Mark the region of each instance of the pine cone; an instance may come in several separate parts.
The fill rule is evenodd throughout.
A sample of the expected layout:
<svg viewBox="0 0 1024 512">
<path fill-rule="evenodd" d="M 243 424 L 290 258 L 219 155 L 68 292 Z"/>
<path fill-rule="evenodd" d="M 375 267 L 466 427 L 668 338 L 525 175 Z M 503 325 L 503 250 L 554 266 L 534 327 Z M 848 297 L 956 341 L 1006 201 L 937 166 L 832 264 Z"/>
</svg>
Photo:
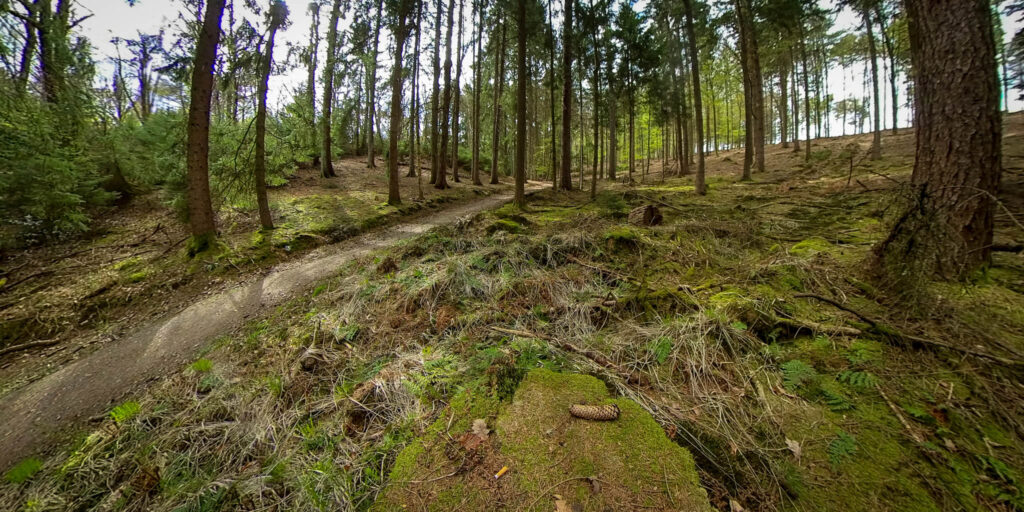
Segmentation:
<svg viewBox="0 0 1024 512">
<path fill-rule="evenodd" d="M 587 420 L 598 421 L 609 421 L 617 419 L 620 413 L 619 409 L 615 404 L 601 405 L 590 405 L 577 404 L 570 406 L 569 411 L 572 416 Z"/>
</svg>

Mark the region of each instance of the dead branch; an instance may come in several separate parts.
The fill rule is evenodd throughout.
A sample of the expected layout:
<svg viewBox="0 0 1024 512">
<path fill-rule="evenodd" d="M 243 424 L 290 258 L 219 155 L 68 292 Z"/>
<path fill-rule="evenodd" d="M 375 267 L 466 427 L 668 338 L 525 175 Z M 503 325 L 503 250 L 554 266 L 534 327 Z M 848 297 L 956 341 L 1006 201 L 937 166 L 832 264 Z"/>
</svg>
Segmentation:
<svg viewBox="0 0 1024 512">
<path fill-rule="evenodd" d="M 992 361 L 1010 367 L 1024 367 L 1024 361 L 1016 359 L 1007 358 L 968 348 L 954 345 L 940 341 L 907 334 L 898 331 L 890 326 L 885 326 L 884 330 L 880 328 L 878 322 L 847 306 L 842 305 L 830 299 L 812 294 L 800 294 L 795 297 L 814 298 L 828 303 L 842 310 L 853 314 L 871 326 L 878 333 L 887 335 L 900 340 L 934 347 L 938 347 L 968 355 Z M 864 334 L 862 330 L 850 327 L 842 327 L 842 332 L 850 335 L 857 336 Z M 841 329 L 836 326 L 831 329 Z"/>
<path fill-rule="evenodd" d="M 1 357 L 7 354 L 21 351 L 34 348 L 56 345 L 59 341 L 55 339 L 49 340 L 42 340 L 6 347 L 0 350 L 0 357 Z"/>
</svg>

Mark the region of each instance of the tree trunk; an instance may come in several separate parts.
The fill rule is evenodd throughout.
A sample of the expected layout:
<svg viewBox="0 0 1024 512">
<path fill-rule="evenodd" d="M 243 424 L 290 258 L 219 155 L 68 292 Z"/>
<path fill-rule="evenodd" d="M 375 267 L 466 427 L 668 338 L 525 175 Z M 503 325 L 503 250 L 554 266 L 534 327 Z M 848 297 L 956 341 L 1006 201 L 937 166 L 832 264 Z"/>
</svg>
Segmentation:
<svg viewBox="0 0 1024 512">
<path fill-rule="evenodd" d="M 914 188 L 913 203 L 896 224 L 888 238 L 875 249 L 889 275 L 902 275 L 911 263 L 926 273 L 937 273 L 946 277 L 965 277 L 991 259 L 995 198 L 1000 183 L 1002 130 L 999 106 L 1000 87 L 996 69 L 996 52 L 989 1 L 981 0 L 906 0 L 915 89 L 916 160 L 911 181 Z"/>
<path fill-rule="evenodd" d="M 376 113 L 376 89 L 379 48 L 380 31 L 381 21 L 384 17 L 382 12 L 383 0 L 378 0 L 376 9 L 377 15 L 377 19 L 375 24 L 373 49 L 368 80 L 368 103 L 367 126 L 365 133 L 367 141 L 367 168 L 376 168 L 375 159 L 375 126 L 374 121 Z"/>
<path fill-rule="evenodd" d="M 811 144 L 811 122 L 810 118 L 811 114 L 810 101 L 809 78 L 809 70 L 806 46 L 806 37 L 801 24 L 801 36 L 800 43 L 802 62 L 802 76 L 803 82 L 805 111 L 804 113 L 806 138 L 805 145 L 805 162 L 810 162 Z"/>
<path fill-rule="evenodd" d="M 486 3 L 482 0 L 478 6 L 479 12 L 479 20 L 474 29 L 475 42 L 474 59 L 473 115 L 472 128 L 473 132 L 472 145 L 471 180 L 474 185 L 481 186 L 480 169 L 481 121 L 480 117 L 481 95 L 482 41 L 483 37 L 484 17 Z"/>
<path fill-rule="evenodd" d="M 333 150 L 331 129 L 332 103 L 334 95 L 334 85 L 338 30 L 338 22 L 340 15 L 342 0 L 334 0 L 328 28 L 327 49 L 324 72 L 324 89 L 322 99 L 322 106 L 321 141 L 322 145 L 321 160 L 321 173 L 323 177 L 328 178 L 337 176 L 333 168 L 332 156 Z"/>
<path fill-rule="evenodd" d="M 556 94 L 555 73 L 555 39 L 552 15 L 551 0 L 547 0 L 547 27 L 549 34 L 549 57 L 548 76 L 550 107 L 550 111 L 551 163 L 552 189 L 557 191 L 558 187 L 558 174 L 560 171 L 558 164 L 558 160 L 555 95 Z"/>
<path fill-rule="evenodd" d="M 563 59 L 562 63 L 563 79 L 562 112 L 562 126 L 561 139 L 562 147 L 560 185 L 561 190 L 572 190 L 571 161 L 571 129 L 572 107 L 572 47 L 573 43 L 572 28 L 573 5 L 576 0 L 566 0 L 564 10 L 563 33 Z"/>
<path fill-rule="evenodd" d="M 506 43 L 506 37 L 507 27 L 504 22 L 498 21 L 501 26 L 501 37 L 497 49 L 496 64 L 496 72 L 493 103 L 493 125 L 491 155 L 490 184 L 499 184 L 498 167 L 498 156 L 502 117 L 502 104 L 501 102 L 505 77 L 504 69 L 505 65 Z M 500 20 L 501 11 L 495 12 L 495 19 Z"/>
<path fill-rule="evenodd" d="M 780 133 L 782 148 L 789 148 L 790 144 L 788 139 L 789 129 L 788 123 L 789 119 L 788 112 L 789 109 L 788 84 L 789 66 L 785 62 L 781 67 L 780 74 L 780 88 L 779 105 L 780 127 Z"/>
<path fill-rule="evenodd" d="M 196 44 L 191 85 L 191 97 L 189 107 L 187 142 L 187 198 L 190 228 L 194 241 L 194 252 L 200 252 L 208 246 L 212 237 L 216 236 L 216 229 L 209 184 L 209 145 L 210 109 L 213 84 L 213 74 L 220 34 L 220 25 L 226 0 L 208 0 L 206 7 L 201 30 Z"/>
<path fill-rule="evenodd" d="M 745 73 L 748 78 L 747 85 L 750 97 L 747 116 L 750 123 L 747 128 L 753 133 L 747 140 L 747 144 L 752 144 L 752 150 L 758 172 L 765 172 L 765 157 L 764 152 L 765 134 L 763 86 L 758 43 L 751 10 L 749 0 L 735 0 L 740 36 L 743 60 L 746 64 Z"/>
<path fill-rule="evenodd" d="M 463 64 L 463 12 L 464 0 L 459 1 L 458 17 L 459 21 L 458 25 L 457 46 L 456 73 L 454 85 L 454 93 L 452 131 L 452 162 L 453 178 L 455 182 L 460 182 L 459 169 L 460 165 L 458 148 L 459 142 L 461 95 L 461 75 Z"/>
<path fill-rule="evenodd" d="M 877 52 L 873 30 L 873 24 L 870 10 L 865 6 L 861 14 L 865 25 L 868 44 L 872 82 L 873 100 L 873 121 L 874 127 L 873 138 L 870 153 L 871 160 L 877 160 L 881 158 L 881 119 L 880 96 L 879 77 L 877 57 Z"/>
<path fill-rule="evenodd" d="M 439 164 L 436 181 L 434 185 L 436 189 L 445 189 L 449 187 L 447 180 L 447 154 L 450 131 L 450 117 L 452 98 L 452 83 L 451 70 L 453 65 L 452 60 L 452 42 L 454 23 L 454 12 L 455 0 L 448 0 L 447 26 L 445 44 L 444 79 L 444 87 L 440 115 L 440 143 L 438 157 Z"/>
<path fill-rule="evenodd" d="M 875 2 L 875 12 L 879 20 L 880 28 L 884 45 L 890 62 L 889 71 L 889 78 L 892 100 L 891 108 L 892 114 L 892 135 L 897 134 L 898 120 L 898 96 L 897 79 L 898 73 L 896 65 L 894 44 L 888 32 L 888 28 L 885 17 L 881 8 L 881 2 Z"/>
<path fill-rule="evenodd" d="M 39 22 L 39 8 L 40 0 L 34 0 L 27 12 L 28 20 L 24 22 L 25 32 L 25 43 L 21 52 L 19 69 L 17 77 L 18 91 L 23 92 L 27 91 L 28 84 L 31 77 L 34 59 L 38 43 L 38 33 L 35 24 Z"/>
<path fill-rule="evenodd" d="M 316 124 L 316 81 L 317 59 L 320 38 L 319 35 L 319 16 L 321 5 L 313 1 L 309 6 L 312 22 L 310 28 L 310 40 L 307 49 L 308 55 L 306 56 L 307 76 L 306 92 L 310 117 L 310 126 L 312 134 L 312 148 L 318 147 Z"/>
<path fill-rule="evenodd" d="M 399 183 L 398 160 L 398 144 L 401 132 L 402 114 L 403 55 L 405 42 L 408 36 L 409 29 L 407 21 L 413 2 L 412 0 L 399 0 L 395 14 L 396 22 L 393 31 L 395 39 L 395 58 L 391 81 L 392 88 L 391 109 L 391 116 L 389 129 L 388 170 L 388 204 L 393 206 L 401 203 Z M 410 145 L 415 141 L 410 140 Z"/>
<path fill-rule="evenodd" d="M 593 92 L 594 94 L 594 101 L 593 108 L 594 118 L 593 123 L 594 127 L 592 180 L 590 194 L 590 198 L 594 199 L 596 195 L 597 176 L 599 165 L 599 151 L 600 121 L 599 110 L 601 98 L 600 97 L 600 89 L 601 77 L 600 73 L 601 65 L 601 51 L 596 32 L 593 34 L 594 54 L 595 60 Z"/>
<path fill-rule="evenodd" d="M 439 106 L 441 66 L 440 61 L 440 52 L 442 32 L 442 20 L 444 4 L 442 0 L 438 0 L 436 4 L 435 38 L 433 44 L 433 86 L 431 100 L 431 171 L 429 184 L 433 185 L 437 183 L 437 172 L 441 164 L 443 149 L 439 148 L 440 140 L 439 120 L 440 116 Z"/>
<path fill-rule="evenodd" d="M 258 91 L 258 104 L 255 125 L 255 137 L 254 176 L 260 222 L 263 229 L 270 229 L 274 228 L 268 201 L 266 185 L 266 150 L 265 146 L 268 84 L 273 65 L 273 52 L 277 29 L 285 22 L 286 11 L 283 13 L 284 5 L 272 2 L 269 15 L 270 19 L 269 33 L 265 48 L 262 65 L 262 77 Z"/>
<path fill-rule="evenodd" d="M 694 95 L 694 105 L 698 158 L 698 167 L 695 182 L 695 190 L 698 195 L 706 195 L 705 174 L 705 156 L 703 122 L 703 111 L 700 75 L 699 56 L 694 25 L 692 0 L 684 0 L 686 15 L 686 20 Z"/>
<path fill-rule="evenodd" d="M 614 182 L 617 178 L 616 173 L 618 160 L 617 149 L 618 138 L 617 131 L 618 118 L 617 111 L 618 98 L 611 81 L 615 78 L 610 76 L 609 79 L 609 143 L 608 168 L 608 179 Z"/>
<path fill-rule="evenodd" d="M 420 132 L 419 81 L 419 66 L 422 14 L 424 1 L 418 0 L 416 4 L 417 8 L 415 28 L 416 33 L 412 58 L 413 62 L 412 66 L 411 87 L 412 93 L 410 119 L 410 167 L 407 177 L 417 177 L 418 199 L 422 199 L 422 173 L 419 169 Z"/>
<path fill-rule="evenodd" d="M 517 100 L 516 107 L 517 113 L 515 163 L 514 177 L 515 181 L 514 204 L 520 208 L 525 208 L 525 189 L 526 141 L 526 133 L 527 107 L 526 103 L 527 81 L 527 60 L 526 55 L 527 47 L 526 0 L 517 0 L 517 61 L 518 65 L 517 76 Z"/>
</svg>

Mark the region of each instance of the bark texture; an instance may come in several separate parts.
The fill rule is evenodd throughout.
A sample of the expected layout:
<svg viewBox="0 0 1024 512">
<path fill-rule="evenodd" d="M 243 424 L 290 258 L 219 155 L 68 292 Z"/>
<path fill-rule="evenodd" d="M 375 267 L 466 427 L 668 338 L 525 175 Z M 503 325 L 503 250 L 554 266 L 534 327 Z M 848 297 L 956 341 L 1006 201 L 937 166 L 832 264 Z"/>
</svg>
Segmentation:
<svg viewBox="0 0 1024 512">
<path fill-rule="evenodd" d="M 986 0 L 906 0 L 915 88 L 916 159 L 912 178 L 911 203 L 890 234 L 875 250 L 889 272 L 912 265 L 925 272 L 952 278 L 964 277 L 990 260 L 993 235 L 993 212 L 1001 175 L 1001 115 L 999 109 L 1000 94 L 991 14 Z"/>
<path fill-rule="evenodd" d="M 210 111 L 213 86 L 213 71 L 216 60 L 220 34 L 220 26 L 226 0 L 209 0 L 206 6 L 201 31 L 196 44 L 192 75 L 187 138 L 187 199 L 190 229 L 193 236 L 198 243 L 196 248 L 201 251 L 208 242 L 208 238 L 215 236 L 216 229 L 209 184 L 209 145 Z"/>
</svg>

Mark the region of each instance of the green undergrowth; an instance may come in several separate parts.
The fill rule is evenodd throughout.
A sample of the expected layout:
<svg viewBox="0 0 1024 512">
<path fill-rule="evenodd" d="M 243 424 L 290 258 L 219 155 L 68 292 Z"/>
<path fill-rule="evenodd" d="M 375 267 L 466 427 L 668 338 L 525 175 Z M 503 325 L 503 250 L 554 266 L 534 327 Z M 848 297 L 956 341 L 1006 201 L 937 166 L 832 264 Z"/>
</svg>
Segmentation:
<svg viewBox="0 0 1024 512">
<path fill-rule="evenodd" d="M 509 205 L 450 227 L 439 228 L 347 265 L 335 277 L 221 340 L 178 373 L 117 408 L 133 404 L 67 445 L 56 446 L 30 479 L 0 484 L 0 509 L 105 509 L 259 510 L 418 509 L 553 509 L 553 493 L 588 510 L 644 508 L 677 509 L 689 497 L 727 511 L 733 502 L 747 510 L 1021 510 L 1024 494 L 1019 379 L 1012 371 L 962 354 L 909 343 L 899 332 L 975 346 L 991 338 L 1019 348 L 1024 330 L 1021 263 L 1002 254 L 973 284 L 929 284 L 931 301 L 899 309 L 861 269 L 873 242 L 884 236 L 884 198 L 837 186 L 846 180 L 838 171 L 800 189 L 781 191 L 777 185 L 717 178 L 706 197 L 693 196 L 690 178 L 671 179 L 663 186 L 607 187 L 591 202 L 585 193 L 538 193 L 524 212 Z M 613 423 L 592 423 L 568 418 L 565 407 L 575 401 L 618 404 L 623 416 Z M 664 223 L 650 227 L 627 225 L 628 210 L 644 204 L 661 204 Z M 464 436 L 479 418 L 490 432 L 485 443 L 470 451 Z M 825 302 L 799 294 L 828 297 L 876 321 L 874 325 Z M 140 272 L 139 263 L 127 263 L 116 272 Z"/>
</svg>

